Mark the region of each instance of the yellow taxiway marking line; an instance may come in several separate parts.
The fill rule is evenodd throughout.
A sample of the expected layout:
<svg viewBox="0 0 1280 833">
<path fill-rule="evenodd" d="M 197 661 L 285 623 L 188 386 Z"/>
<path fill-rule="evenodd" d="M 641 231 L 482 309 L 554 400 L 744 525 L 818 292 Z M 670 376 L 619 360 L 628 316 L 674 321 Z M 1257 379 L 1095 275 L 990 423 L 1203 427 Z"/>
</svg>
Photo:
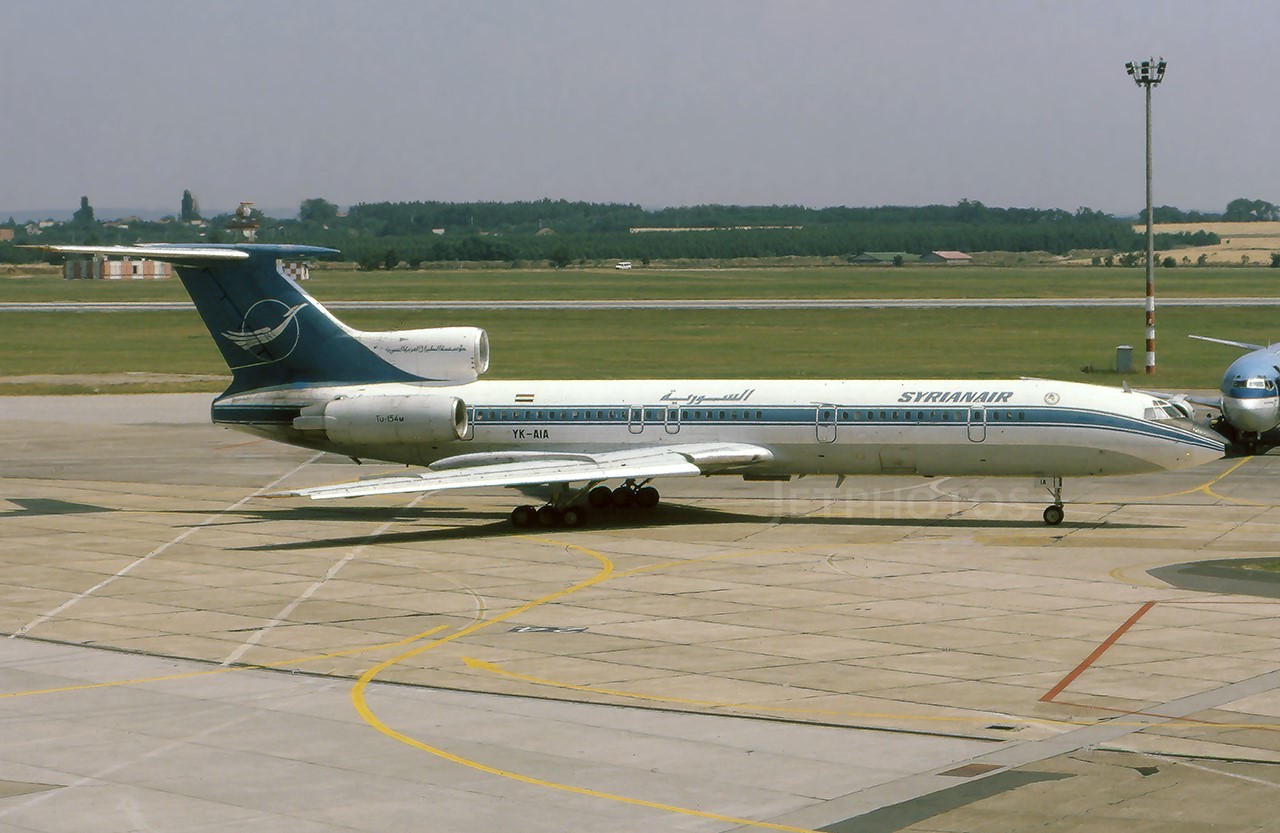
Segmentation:
<svg viewBox="0 0 1280 833">
<path fill-rule="evenodd" d="M 167 675 L 51 688 L 16 692 L 0 693 L 1 699 L 51 694 L 188 679 L 239 671 L 268 669 L 300 664 L 401 646 L 415 642 L 446 629 L 448 625 L 441 625 L 429 630 L 395 641 L 330 653 L 268 663 L 248 664 Z"/>
<path fill-rule="evenodd" d="M 478 771 L 531 785 L 614 802 L 738 825 L 799 833 L 817 833 L 809 829 L 740 818 L 605 792 L 582 787 L 554 782 L 491 766 L 427 744 L 390 727 L 379 718 L 367 704 L 366 689 L 385 670 L 432 649 L 604 581 L 615 575 L 613 561 L 602 553 L 578 545 L 564 544 L 546 539 L 533 538 L 543 543 L 562 546 L 595 558 L 601 565 L 600 571 L 592 577 L 503 613 L 488 620 L 475 623 L 445 637 L 432 641 L 371 667 L 358 679 L 351 692 L 351 699 L 356 710 L 370 726 L 390 738 L 445 760 Z"/>
<path fill-rule="evenodd" d="M 1244 500 L 1219 494 L 1213 491 L 1212 487 L 1239 469 L 1254 458 L 1249 456 L 1243 458 L 1218 476 L 1199 486 L 1172 493 L 1149 496 L 1153 500 L 1193 494 L 1197 492 L 1201 492 L 1209 496 L 1246 505 L 1262 507 L 1273 505 Z"/>
<path fill-rule="evenodd" d="M 1109 571 L 1108 575 L 1116 580 L 1137 586 L 1165 590 L 1169 590 L 1169 585 L 1153 578 L 1131 575 L 1131 571 L 1136 570 L 1146 575 L 1148 570 L 1169 565 L 1169 561 L 1165 559 L 1144 564 L 1134 564 L 1117 567 Z"/>
</svg>

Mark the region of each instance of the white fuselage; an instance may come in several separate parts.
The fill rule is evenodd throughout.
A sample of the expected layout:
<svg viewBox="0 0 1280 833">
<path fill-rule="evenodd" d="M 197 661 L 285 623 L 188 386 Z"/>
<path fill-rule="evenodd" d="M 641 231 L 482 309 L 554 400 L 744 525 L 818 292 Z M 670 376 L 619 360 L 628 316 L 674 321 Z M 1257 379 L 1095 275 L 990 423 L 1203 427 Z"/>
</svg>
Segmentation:
<svg viewBox="0 0 1280 833">
<path fill-rule="evenodd" d="M 623 381 L 482 381 L 450 386 L 399 384 L 333 387 L 313 386 L 264 390 L 220 398 L 213 406 L 214 421 L 286 442 L 360 458 L 421 465 L 464 454 L 513 451 L 594 453 L 631 447 L 704 442 L 740 442 L 768 448 L 773 458 L 739 473 L 752 477 L 879 474 L 1055 477 L 1132 474 L 1191 466 L 1223 456 L 1222 437 L 1181 418 L 1150 394 L 1049 380 L 923 380 L 885 381 L 815 380 L 627 380 Z M 452 396 L 466 403 L 468 423 L 461 439 L 415 443 L 335 443 L 322 432 L 298 430 L 293 423 L 301 408 L 356 396 Z"/>
</svg>

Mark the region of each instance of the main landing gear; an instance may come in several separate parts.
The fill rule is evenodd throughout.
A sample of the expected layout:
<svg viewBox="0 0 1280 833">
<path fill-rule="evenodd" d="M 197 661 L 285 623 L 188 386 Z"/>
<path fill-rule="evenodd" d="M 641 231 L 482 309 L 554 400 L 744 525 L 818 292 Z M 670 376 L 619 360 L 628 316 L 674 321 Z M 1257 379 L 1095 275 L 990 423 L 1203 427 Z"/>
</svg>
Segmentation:
<svg viewBox="0 0 1280 833">
<path fill-rule="evenodd" d="M 1061 496 L 1063 484 L 1061 477 L 1039 479 L 1039 484 L 1045 486 L 1053 497 L 1053 503 L 1044 510 L 1043 515 L 1044 523 L 1050 526 L 1057 526 L 1063 521 L 1065 514 Z"/>
<path fill-rule="evenodd" d="M 611 489 L 605 486 L 597 486 L 589 491 L 587 497 L 590 507 L 598 509 L 616 508 L 623 509 L 633 507 L 644 509 L 654 508 L 659 502 L 660 498 L 658 490 L 650 486 L 637 486 L 634 481 L 629 481 L 624 485 Z"/>
<path fill-rule="evenodd" d="M 575 502 L 583 493 L 574 494 L 561 506 L 555 500 L 539 508 L 528 505 L 517 506 L 510 515 L 512 525 L 518 528 L 525 528 L 534 526 L 579 528 L 587 524 L 588 508 Z M 656 488 L 645 485 L 637 485 L 634 480 L 629 480 L 623 485 L 612 489 L 601 484 L 586 492 L 586 503 L 593 510 L 653 509 L 660 502 L 660 494 Z"/>
<path fill-rule="evenodd" d="M 528 505 L 517 506 L 512 512 L 510 518 L 512 525 L 518 528 L 524 528 L 533 526 L 550 527 L 563 526 L 573 528 L 585 526 L 587 513 L 583 507 L 569 506 L 562 509 L 550 504 L 538 508 Z"/>
</svg>

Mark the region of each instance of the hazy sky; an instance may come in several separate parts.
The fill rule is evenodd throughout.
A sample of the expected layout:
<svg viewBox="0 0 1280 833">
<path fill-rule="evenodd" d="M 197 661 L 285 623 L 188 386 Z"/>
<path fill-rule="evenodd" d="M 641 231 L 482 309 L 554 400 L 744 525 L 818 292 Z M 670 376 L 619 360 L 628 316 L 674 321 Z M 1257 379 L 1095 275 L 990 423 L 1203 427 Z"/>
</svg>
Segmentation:
<svg viewBox="0 0 1280 833">
<path fill-rule="evenodd" d="M 839 205 L 953 203 L 964 197 L 991 204 L 1136 212 L 1143 204 L 1143 93 L 1124 73 L 1123 62 L 1156 53 L 1170 62 L 1166 80 L 1154 93 L 1156 203 L 1217 210 L 1240 195 L 1280 202 L 1280 113 L 1276 93 L 1280 6 L 1275 0 L 962 0 L 552 0 L 433 2 L 429 0 L 200 2 L 117 0 L 5 0 L 0 17 L 0 211 L 75 207 L 83 193 L 97 206 L 178 209 L 183 188 L 191 188 L 208 214 L 250 199 L 262 207 L 291 208 L 316 195 L 340 204 L 388 200 L 509 200 L 547 197 L 662 205 L 709 203 Z"/>
</svg>

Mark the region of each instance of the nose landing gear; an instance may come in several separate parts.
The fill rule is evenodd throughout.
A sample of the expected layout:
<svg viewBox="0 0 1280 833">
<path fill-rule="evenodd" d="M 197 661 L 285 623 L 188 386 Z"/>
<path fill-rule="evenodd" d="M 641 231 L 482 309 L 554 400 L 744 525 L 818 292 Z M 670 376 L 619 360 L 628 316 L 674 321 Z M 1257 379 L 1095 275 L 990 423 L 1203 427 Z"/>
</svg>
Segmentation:
<svg viewBox="0 0 1280 833">
<path fill-rule="evenodd" d="M 1045 509 L 1042 516 L 1045 524 L 1051 526 L 1057 526 L 1063 521 L 1065 514 L 1061 496 L 1063 485 L 1062 477 L 1053 477 L 1051 478 L 1042 478 L 1037 481 L 1038 485 L 1044 486 L 1049 491 L 1053 498 L 1053 503 Z"/>
</svg>

